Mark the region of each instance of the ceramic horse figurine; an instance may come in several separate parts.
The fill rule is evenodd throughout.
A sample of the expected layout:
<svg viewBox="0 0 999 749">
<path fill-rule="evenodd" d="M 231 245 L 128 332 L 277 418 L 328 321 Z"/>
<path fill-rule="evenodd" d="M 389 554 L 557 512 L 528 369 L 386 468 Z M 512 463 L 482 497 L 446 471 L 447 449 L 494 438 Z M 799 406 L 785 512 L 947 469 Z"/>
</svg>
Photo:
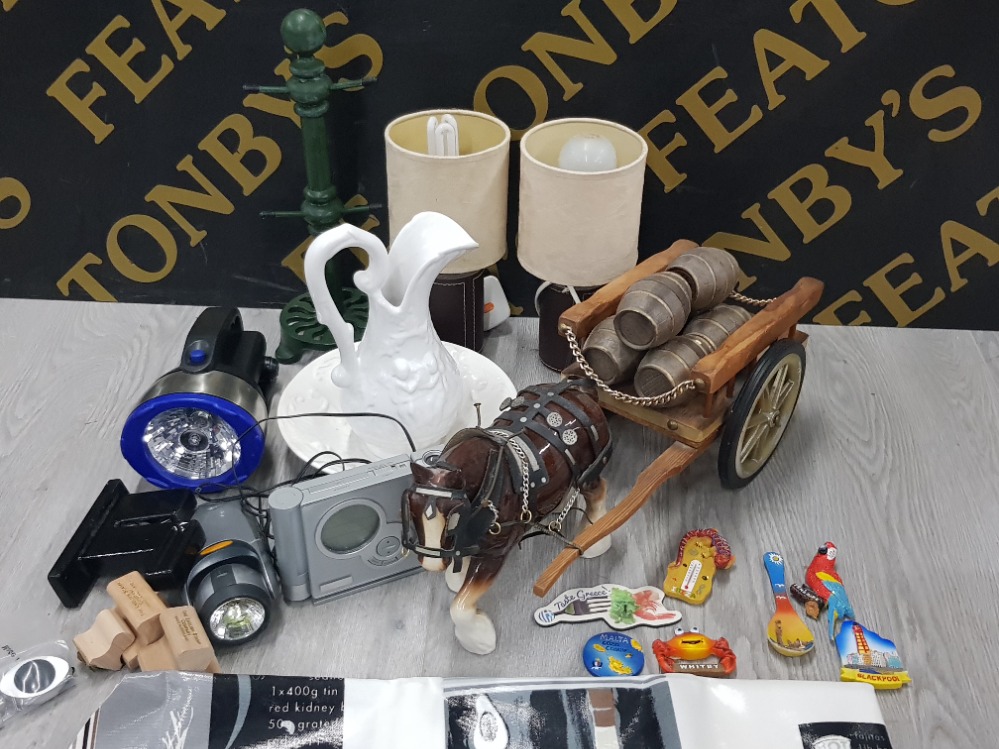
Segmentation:
<svg viewBox="0 0 999 749">
<path fill-rule="evenodd" d="M 469 428 L 455 434 L 432 465 L 412 464 L 413 482 L 403 496 L 404 545 L 418 555 L 421 565 L 430 572 L 446 571 L 447 586 L 457 594 L 449 608 L 457 639 L 468 651 L 483 655 L 495 649 L 496 632 L 488 616 L 477 609 L 477 602 L 490 587 L 511 551 L 528 531 L 559 532 L 565 512 L 555 517 L 554 510 L 575 499 L 576 490 L 584 497 L 589 518 L 594 522 L 605 514 L 606 485 L 600 474 L 610 456 L 612 443 L 608 423 L 599 403 L 593 382 L 577 379 L 529 387 L 520 391 L 488 428 Z M 610 547 L 609 536 L 589 549 L 583 556 L 596 557 Z"/>
</svg>

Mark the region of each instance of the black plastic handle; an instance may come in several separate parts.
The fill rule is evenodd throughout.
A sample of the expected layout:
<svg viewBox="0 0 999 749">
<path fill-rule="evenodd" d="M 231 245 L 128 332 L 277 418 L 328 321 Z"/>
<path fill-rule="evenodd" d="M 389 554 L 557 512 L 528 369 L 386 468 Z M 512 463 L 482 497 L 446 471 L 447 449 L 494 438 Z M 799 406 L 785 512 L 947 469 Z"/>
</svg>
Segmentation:
<svg viewBox="0 0 999 749">
<path fill-rule="evenodd" d="M 183 371 L 194 373 L 217 368 L 222 363 L 230 360 L 243 334 L 243 323 L 239 310 L 234 307 L 212 307 L 204 310 L 197 318 L 190 330 L 184 345 L 180 366 Z"/>
</svg>

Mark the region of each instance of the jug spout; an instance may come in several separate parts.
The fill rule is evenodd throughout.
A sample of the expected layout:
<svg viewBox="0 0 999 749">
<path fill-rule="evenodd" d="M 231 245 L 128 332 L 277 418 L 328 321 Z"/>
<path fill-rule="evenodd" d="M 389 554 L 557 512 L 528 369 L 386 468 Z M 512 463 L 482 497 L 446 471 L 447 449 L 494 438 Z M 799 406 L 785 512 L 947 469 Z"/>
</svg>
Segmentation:
<svg viewBox="0 0 999 749">
<path fill-rule="evenodd" d="M 424 212 L 415 215 L 399 232 L 390 250 L 392 271 L 387 283 L 382 288 L 382 295 L 404 315 L 421 315 L 423 308 L 427 307 L 432 286 L 436 278 L 450 262 L 478 246 L 477 242 L 454 220 L 442 214 L 433 212 Z"/>
</svg>

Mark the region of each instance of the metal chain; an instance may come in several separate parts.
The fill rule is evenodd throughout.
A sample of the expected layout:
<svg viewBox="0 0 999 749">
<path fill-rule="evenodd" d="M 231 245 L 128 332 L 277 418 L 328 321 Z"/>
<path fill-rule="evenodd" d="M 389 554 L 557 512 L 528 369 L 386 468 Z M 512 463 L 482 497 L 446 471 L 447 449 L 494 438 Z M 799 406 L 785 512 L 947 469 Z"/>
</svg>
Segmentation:
<svg viewBox="0 0 999 749">
<path fill-rule="evenodd" d="M 636 396 L 615 390 L 602 380 L 590 366 L 583 355 L 577 338 L 572 330 L 567 326 L 562 326 L 562 331 L 568 343 L 574 358 L 586 375 L 595 382 L 599 388 L 616 399 L 637 406 L 663 407 L 683 394 L 696 389 L 696 383 L 692 380 L 686 380 L 678 384 L 672 389 L 662 394 L 655 396 Z"/>
<path fill-rule="evenodd" d="M 528 457 L 523 449 L 512 437 L 507 437 L 507 444 L 515 455 L 518 461 L 520 469 L 522 481 L 521 489 L 522 509 L 520 519 L 523 522 L 529 522 L 532 518 L 532 514 L 529 508 L 529 493 L 530 489 L 529 480 L 529 461 Z"/>
<path fill-rule="evenodd" d="M 522 509 L 520 518 L 521 522 L 529 522 L 534 519 L 529 507 L 529 493 L 530 489 L 529 478 L 529 459 L 522 447 L 511 437 L 507 437 L 506 442 L 517 459 L 522 477 L 521 488 Z M 569 498 L 557 519 L 547 525 L 547 529 L 557 534 L 560 530 L 567 515 L 575 505 L 579 495 L 577 487 L 571 487 L 567 492 Z M 498 515 L 496 508 L 491 509 Z"/>
<path fill-rule="evenodd" d="M 567 491 L 568 499 L 557 519 L 548 524 L 548 529 L 554 533 L 560 533 L 566 517 L 571 510 L 577 503 L 579 495 L 579 491 L 577 487 L 573 486 Z"/>
<path fill-rule="evenodd" d="M 583 354 L 577 338 L 571 328 L 563 325 L 561 329 L 568 343 L 574 358 L 585 374 L 596 383 L 599 388 L 616 399 L 632 405 L 655 407 L 663 407 L 683 394 L 697 388 L 694 380 L 686 380 L 677 384 L 674 388 L 662 394 L 655 396 L 635 396 L 613 389 L 599 377 L 586 360 Z M 741 303 L 762 308 L 773 302 L 778 298 L 756 299 L 734 291 L 727 298 Z"/>
<path fill-rule="evenodd" d="M 744 304 L 753 306 L 764 307 L 776 300 L 778 298 L 757 299 L 746 296 L 734 290 L 727 298 Z"/>
</svg>

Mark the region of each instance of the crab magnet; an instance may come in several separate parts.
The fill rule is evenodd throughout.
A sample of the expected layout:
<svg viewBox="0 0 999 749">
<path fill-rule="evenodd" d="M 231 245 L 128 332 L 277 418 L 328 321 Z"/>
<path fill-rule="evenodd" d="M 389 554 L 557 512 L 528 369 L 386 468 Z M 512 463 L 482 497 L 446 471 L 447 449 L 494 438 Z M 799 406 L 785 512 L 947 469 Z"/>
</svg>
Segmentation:
<svg viewBox="0 0 999 749">
<path fill-rule="evenodd" d="M 736 656 L 725 638 L 713 639 L 699 632 L 698 628 L 693 627 L 687 632 L 681 627 L 676 627 L 674 637 L 667 641 L 655 640 L 652 649 L 659 666 L 661 673 L 687 673 L 704 676 L 719 677 L 728 677 L 733 675 L 736 669 Z"/>
<path fill-rule="evenodd" d="M 550 626 L 564 622 L 582 622 L 601 619 L 617 630 L 640 626 L 665 626 L 674 624 L 682 618 L 682 614 L 663 605 L 664 592 L 652 585 L 633 589 L 614 584 L 604 584 L 595 587 L 575 589 L 564 592 L 548 604 L 536 610 L 534 614 L 534 621 L 541 626 Z"/>
<path fill-rule="evenodd" d="M 715 528 L 691 530 L 681 540 L 675 561 L 669 564 L 663 589 L 666 596 L 694 604 L 702 604 L 711 593 L 713 579 L 716 569 L 730 569 L 736 562 L 728 542 Z"/>
</svg>

